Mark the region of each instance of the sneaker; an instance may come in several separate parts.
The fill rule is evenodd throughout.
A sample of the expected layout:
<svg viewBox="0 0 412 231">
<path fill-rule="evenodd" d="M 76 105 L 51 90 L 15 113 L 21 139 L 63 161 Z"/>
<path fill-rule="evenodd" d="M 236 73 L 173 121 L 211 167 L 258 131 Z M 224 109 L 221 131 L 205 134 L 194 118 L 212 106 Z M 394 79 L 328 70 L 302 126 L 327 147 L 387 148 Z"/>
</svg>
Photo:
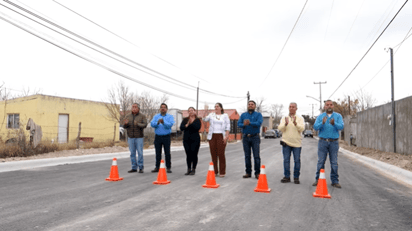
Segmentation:
<svg viewBox="0 0 412 231">
<path fill-rule="evenodd" d="M 296 184 L 300 184 L 299 178 L 294 178 L 294 183 Z"/>
<path fill-rule="evenodd" d="M 127 172 L 129 173 L 133 173 L 138 171 L 136 169 L 132 169 Z"/>
<path fill-rule="evenodd" d="M 260 174 L 255 174 L 255 178 L 258 179 L 259 179 Z"/>
<path fill-rule="evenodd" d="M 144 173 L 144 170 L 143 169 L 139 169 L 139 172 L 137 173 Z"/>
<path fill-rule="evenodd" d="M 318 180 L 317 180 L 311 185 L 313 186 L 317 186 L 318 182 Z"/>
<path fill-rule="evenodd" d="M 341 185 L 338 183 L 333 183 L 335 184 L 332 183 L 331 185 L 336 188 L 341 188 Z"/>
<path fill-rule="evenodd" d="M 288 177 L 283 177 L 285 178 L 281 179 L 281 183 L 289 183 L 290 181 L 290 177 L 286 178 Z"/>
<path fill-rule="evenodd" d="M 159 169 L 158 168 L 155 168 L 151 171 L 152 173 L 159 172 Z"/>
<path fill-rule="evenodd" d="M 172 173 L 171 168 L 167 168 L 167 173 Z"/>
<path fill-rule="evenodd" d="M 243 178 L 250 178 L 251 176 L 251 174 L 247 174 L 243 175 Z"/>
</svg>

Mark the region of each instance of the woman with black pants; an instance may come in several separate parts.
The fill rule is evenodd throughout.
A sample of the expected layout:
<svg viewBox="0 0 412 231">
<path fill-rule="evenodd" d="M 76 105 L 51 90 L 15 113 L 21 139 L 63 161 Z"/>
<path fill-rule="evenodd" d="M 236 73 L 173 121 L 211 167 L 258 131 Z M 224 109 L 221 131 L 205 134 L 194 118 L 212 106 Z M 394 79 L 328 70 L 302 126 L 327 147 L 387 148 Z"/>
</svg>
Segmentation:
<svg viewBox="0 0 412 231">
<path fill-rule="evenodd" d="M 186 157 L 187 165 L 188 169 L 186 175 L 195 175 L 195 170 L 197 165 L 198 159 L 198 153 L 200 146 L 200 140 L 199 131 L 201 127 L 201 123 L 200 119 L 196 115 L 196 111 L 193 107 L 189 107 L 188 111 L 190 115 L 186 118 L 184 118 L 180 126 L 180 130 L 184 132 L 183 143 L 187 158 Z"/>
</svg>

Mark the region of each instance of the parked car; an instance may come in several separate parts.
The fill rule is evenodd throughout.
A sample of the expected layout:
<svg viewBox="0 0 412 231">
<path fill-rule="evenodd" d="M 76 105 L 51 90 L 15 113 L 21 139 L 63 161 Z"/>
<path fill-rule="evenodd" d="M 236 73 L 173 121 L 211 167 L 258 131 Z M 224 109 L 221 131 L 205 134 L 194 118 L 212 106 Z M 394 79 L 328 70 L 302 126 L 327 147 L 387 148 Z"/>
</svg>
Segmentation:
<svg viewBox="0 0 412 231">
<path fill-rule="evenodd" d="M 312 137 L 313 139 L 313 134 L 312 130 L 306 130 L 303 132 L 305 138 L 306 137 Z"/>
<path fill-rule="evenodd" d="M 282 136 L 282 132 L 280 130 L 276 129 L 274 131 L 276 132 L 277 138 L 283 137 Z"/>
<path fill-rule="evenodd" d="M 270 138 L 277 138 L 277 134 L 275 130 L 269 130 L 264 133 L 264 137 L 265 139 Z"/>
</svg>

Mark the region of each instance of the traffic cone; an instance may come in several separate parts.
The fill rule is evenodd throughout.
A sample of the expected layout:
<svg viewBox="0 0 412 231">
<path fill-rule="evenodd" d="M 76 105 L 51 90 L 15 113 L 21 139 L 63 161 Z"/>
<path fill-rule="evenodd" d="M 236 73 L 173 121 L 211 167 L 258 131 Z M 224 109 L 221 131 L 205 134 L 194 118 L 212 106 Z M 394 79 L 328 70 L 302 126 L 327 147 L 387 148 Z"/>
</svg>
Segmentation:
<svg viewBox="0 0 412 231">
<path fill-rule="evenodd" d="M 269 186 L 268 185 L 265 170 L 265 165 L 262 165 L 261 168 L 259 177 L 258 181 L 257 186 L 254 190 L 256 192 L 270 193 L 271 189 L 267 187 Z"/>
<path fill-rule="evenodd" d="M 117 164 L 117 160 L 118 159 L 114 158 L 113 159 L 110 175 L 109 178 L 106 178 L 106 181 L 119 181 L 123 180 L 123 178 L 119 178 L 118 168 Z"/>
<path fill-rule="evenodd" d="M 327 184 L 326 182 L 324 169 L 321 169 L 320 171 L 320 175 L 318 180 L 317 189 L 316 187 L 316 192 L 313 193 L 313 197 L 315 197 L 326 198 L 331 199 L 331 197 L 328 193 Z"/>
<path fill-rule="evenodd" d="M 207 188 L 217 188 L 221 185 L 217 184 L 216 183 L 215 174 L 214 169 L 213 162 L 210 162 L 208 173 L 207 175 L 206 182 L 202 187 Z"/>
<path fill-rule="evenodd" d="M 157 181 L 154 181 L 153 184 L 157 184 L 164 185 L 168 184 L 172 181 L 168 180 L 167 179 L 167 178 L 165 166 L 164 160 L 161 160 L 160 169 L 159 169 Z"/>
</svg>

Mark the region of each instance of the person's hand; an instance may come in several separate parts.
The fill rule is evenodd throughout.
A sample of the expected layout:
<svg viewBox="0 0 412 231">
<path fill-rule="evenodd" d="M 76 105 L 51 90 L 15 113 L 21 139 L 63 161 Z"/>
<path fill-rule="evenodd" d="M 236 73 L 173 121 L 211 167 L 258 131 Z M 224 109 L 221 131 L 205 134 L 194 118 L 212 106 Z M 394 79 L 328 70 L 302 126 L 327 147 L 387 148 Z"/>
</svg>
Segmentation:
<svg viewBox="0 0 412 231">
<path fill-rule="evenodd" d="M 164 122 L 163 118 L 161 118 L 158 120 L 158 124 L 161 124 L 159 123 L 163 124 Z"/>
<path fill-rule="evenodd" d="M 226 144 L 227 142 L 228 137 L 224 137 L 223 139 L 223 143 Z"/>
<path fill-rule="evenodd" d="M 129 120 L 128 119 L 124 119 L 124 124 L 128 124 Z"/>
<path fill-rule="evenodd" d="M 334 125 L 334 119 L 333 117 L 330 121 L 330 124 L 333 125 Z"/>
<path fill-rule="evenodd" d="M 189 122 L 187 123 L 186 123 L 185 127 L 188 127 L 189 126 Z"/>
<path fill-rule="evenodd" d="M 323 119 L 322 123 L 325 124 L 327 120 L 327 119 L 326 115 Z"/>
<path fill-rule="evenodd" d="M 295 116 L 291 119 L 293 119 L 293 124 L 296 126 L 297 125 L 296 120 L 296 116 Z"/>
<path fill-rule="evenodd" d="M 289 118 L 287 117 L 285 117 L 285 126 L 287 126 L 289 122 Z"/>
<path fill-rule="evenodd" d="M 250 120 L 249 119 L 245 119 L 244 122 L 245 127 L 246 126 L 250 125 Z"/>
</svg>

